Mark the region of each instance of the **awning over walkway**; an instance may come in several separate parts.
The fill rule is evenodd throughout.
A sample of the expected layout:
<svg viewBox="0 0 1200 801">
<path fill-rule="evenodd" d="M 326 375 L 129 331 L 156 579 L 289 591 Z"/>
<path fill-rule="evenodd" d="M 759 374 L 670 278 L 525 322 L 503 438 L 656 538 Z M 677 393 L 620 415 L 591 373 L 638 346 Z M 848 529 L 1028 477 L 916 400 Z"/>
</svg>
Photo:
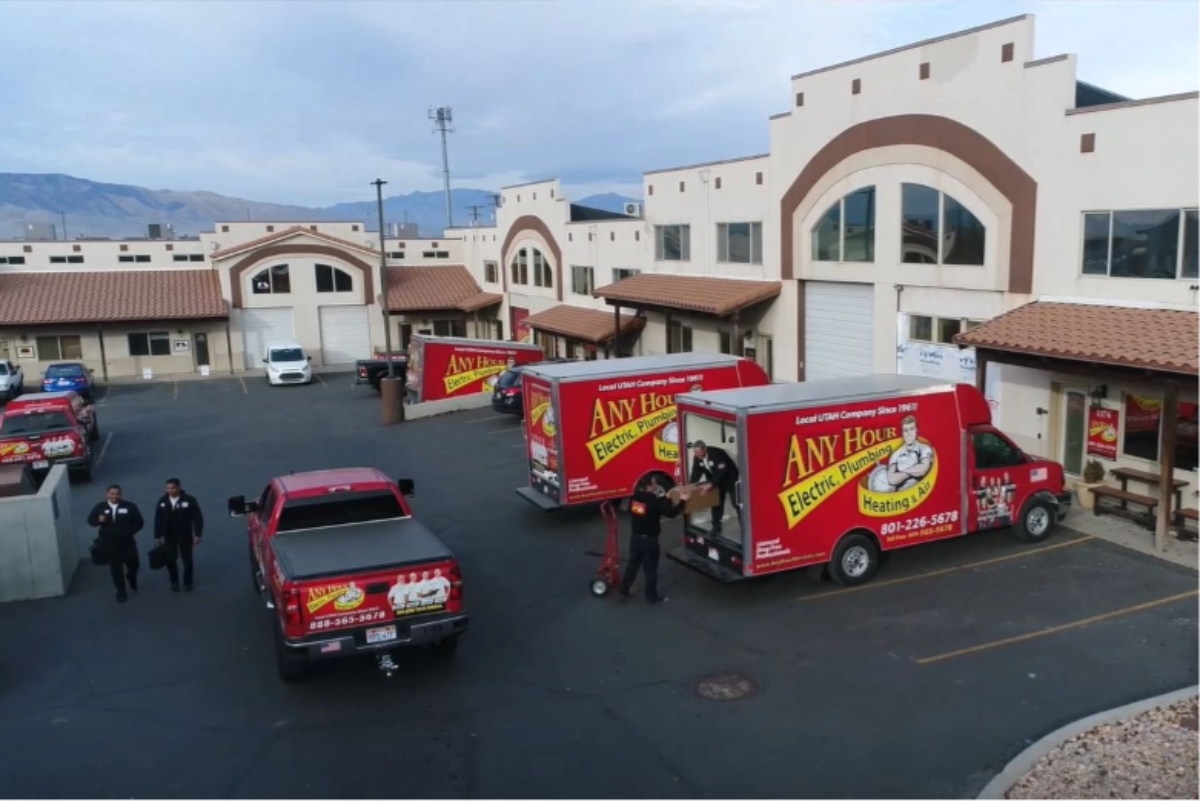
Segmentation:
<svg viewBox="0 0 1200 801">
<path fill-rule="evenodd" d="M 228 305 L 223 296 L 218 273 L 211 269 L 131 270 L 49 273 L 0 273 L 0 326 L 96 323 L 167 320 L 228 319 Z"/>
<path fill-rule="evenodd" d="M 616 324 L 615 314 L 593 309 L 582 308 L 563 304 L 525 318 L 522 322 L 526 326 L 552 334 L 580 340 L 594 344 L 600 344 L 611 340 L 615 337 L 642 330 L 645 322 L 644 318 L 631 315 L 621 315 L 619 331 Z"/>
<path fill-rule="evenodd" d="M 994 361 L 1023 364 L 1052 370 L 1052 362 L 1082 362 L 1091 368 L 1101 366 L 1154 374 L 1197 376 L 1200 372 L 1199 326 L 1200 316 L 1194 311 L 1038 301 L 1024 305 L 954 337 L 957 344 L 995 353 Z"/>
<path fill-rule="evenodd" d="M 499 294 L 483 292 L 466 267 L 458 265 L 423 267 L 387 267 L 387 308 L 390 313 L 446 311 L 472 312 L 501 303 L 504 298 Z"/>
<path fill-rule="evenodd" d="M 653 308 L 695 312 L 723 317 L 778 296 L 781 290 L 780 281 L 757 281 L 655 273 L 635 275 L 595 290 L 593 296 L 605 299 L 610 305 L 634 308 Z"/>
</svg>

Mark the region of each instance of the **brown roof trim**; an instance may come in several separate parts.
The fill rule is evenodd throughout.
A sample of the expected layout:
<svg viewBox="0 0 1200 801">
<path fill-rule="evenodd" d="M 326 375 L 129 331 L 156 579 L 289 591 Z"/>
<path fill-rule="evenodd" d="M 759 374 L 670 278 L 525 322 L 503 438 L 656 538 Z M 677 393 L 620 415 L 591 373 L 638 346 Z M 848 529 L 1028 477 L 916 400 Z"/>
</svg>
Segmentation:
<svg viewBox="0 0 1200 801">
<path fill-rule="evenodd" d="M 243 298 L 241 277 L 248 270 L 264 261 L 290 255 L 315 256 L 325 256 L 348 263 L 358 268 L 362 274 L 362 302 L 366 305 L 373 305 L 375 296 L 375 268 L 371 265 L 355 256 L 337 248 L 320 245 L 278 245 L 257 250 L 233 265 L 230 269 L 230 295 L 233 308 L 243 308 Z"/>
<path fill-rule="evenodd" d="M 478 295 L 474 296 L 463 301 L 456 307 L 463 312 L 474 312 L 503 302 L 504 297 L 500 294 L 484 292 L 481 291 Z"/>
<path fill-rule="evenodd" d="M 112 324 L 154 321 L 211 320 L 228 318 L 229 306 L 222 294 L 219 272 L 211 268 L 147 270 L 114 270 L 67 272 L 14 272 L 0 274 L 0 319 L 3 326 Z"/>
<path fill-rule="evenodd" d="M 915 49 L 950 40 L 1009 25 L 1032 18 L 1032 15 L 1026 14 L 978 26 L 910 44 L 809 71 L 790 76 L 792 81 L 796 80 L 854 65 Z"/>
<path fill-rule="evenodd" d="M 548 184 L 553 183 L 558 180 L 556 177 L 547 179 L 532 181 L 511 185 L 504 186 L 500 187 L 500 191 L 521 188 L 543 184 Z"/>
<path fill-rule="evenodd" d="M 771 121 L 791 116 L 792 112 L 784 112 L 771 115 L 769 118 Z"/>
<path fill-rule="evenodd" d="M 1028 61 L 1023 64 L 1026 69 L 1064 61 L 1070 58 L 1070 54 L 1061 54 L 1059 55 Z"/>
<path fill-rule="evenodd" d="M 511 224 L 501 247 L 501 261 L 500 268 L 506 275 L 511 261 L 509 251 L 512 244 L 521 233 L 528 232 L 538 233 L 545 241 L 550 249 L 555 265 L 556 299 L 561 302 L 563 298 L 563 260 L 561 248 L 551 231 L 544 221 L 534 215 L 525 215 L 518 218 Z"/>
<path fill-rule="evenodd" d="M 1140 99 L 1066 110 L 1066 115 L 1075 115 L 1114 110 L 1134 107 L 1200 99 L 1200 92 L 1194 91 L 1190 92 Z"/>
<path fill-rule="evenodd" d="M 214 260 L 223 259 L 252 249 L 284 240 L 299 235 L 304 235 L 363 253 L 377 255 L 378 251 L 373 247 L 366 247 L 357 243 L 297 225 L 295 225 L 283 231 L 271 233 L 261 237 L 215 251 L 209 257 Z"/>
<path fill-rule="evenodd" d="M 723 317 L 774 298 L 781 294 L 782 284 L 777 281 L 760 281 L 662 273 L 642 273 L 596 289 L 592 296 L 605 299 L 609 305 L 636 308 L 650 307 L 706 314 Z"/>
<path fill-rule="evenodd" d="M 521 322 L 525 325 L 552 334 L 595 344 L 599 344 L 644 328 L 646 318 L 633 315 L 622 315 L 619 331 L 614 323 L 615 314 L 600 310 L 562 304 L 529 316 Z"/>
<path fill-rule="evenodd" d="M 770 157 L 770 153 L 763 153 L 714 161 L 699 163 L 676 167 L 651 170 L 643 173 L 644 176 L 710 167 L 720 166 L 730 164 L 760 159 L 766 159 Z"/>
<path fill-rule="evenodd" d="M 781 278 L 789 281 L 796 277 L 794 242 L 795 213 L 821 178 L 846 159 L 861 152 L 896 145 L 920 145 L 951 154 L 977 171 L 1013 205 L 1009 249 L 1009 274 L 1008 291 L 1017 294 L 1031 294 L 1032 285 L 1038 185 L 1032 177 L 991 141 L 976 131 L 956 121 L 933 115 L 912 114 L 876 119 L 854 125 L 832 139 L 811 158 L 783 196 L 781 203 Z"/>
</svg>

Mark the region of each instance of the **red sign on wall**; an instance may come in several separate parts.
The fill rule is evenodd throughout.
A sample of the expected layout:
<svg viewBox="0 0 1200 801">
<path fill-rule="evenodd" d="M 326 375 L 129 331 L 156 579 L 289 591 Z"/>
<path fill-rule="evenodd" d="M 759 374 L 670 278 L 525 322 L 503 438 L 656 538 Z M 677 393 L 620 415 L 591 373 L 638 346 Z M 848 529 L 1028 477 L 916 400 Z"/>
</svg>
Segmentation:
<svg viewBox="0 0 1200 801">
<path fill-rule="evenodd" d="M 1088 418 L 1087 454 L 1109 460 L 1116 460 L 1119 437 L 1119 411 L 1094 406 L 1089 409 Z"/>
<path fill-rule="evenodd" d="M 512 337 L 513 341 L 531 343 L 533 342 L 533 332 L 531 328 L 524 324 L 524 320 L 531 314 L 528 309 L 512 306 L 511 305 L 510 310 Z"/>
</svg>

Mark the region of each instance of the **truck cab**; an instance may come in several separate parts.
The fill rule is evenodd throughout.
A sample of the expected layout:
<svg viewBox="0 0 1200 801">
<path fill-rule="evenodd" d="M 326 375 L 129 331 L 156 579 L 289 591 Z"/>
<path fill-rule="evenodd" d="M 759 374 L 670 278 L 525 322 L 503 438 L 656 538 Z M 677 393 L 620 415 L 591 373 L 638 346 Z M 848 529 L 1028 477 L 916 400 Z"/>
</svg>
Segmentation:
<svg viewBox="0 0 1200 801">
<path fill-rule="evenodd" d="M 246 519 L 251 580 L 271 618 L 279 677 L 288 682 L 304 679 L 313 661 L 334 657 L 373 655 L 388 675 L 396 668 L 391 653 L 406 646 L 429 645 L 451 655 L 467 625 L 460 568 L 454 554 L 435 534 L 414 519 L 407 499 L 416 493 L 411 479 L 392 480 L 372 467 L 299 473 L 271 479 L 255 501 L 238 495 L 228 499 L 229 515 Z"/>
</svg>

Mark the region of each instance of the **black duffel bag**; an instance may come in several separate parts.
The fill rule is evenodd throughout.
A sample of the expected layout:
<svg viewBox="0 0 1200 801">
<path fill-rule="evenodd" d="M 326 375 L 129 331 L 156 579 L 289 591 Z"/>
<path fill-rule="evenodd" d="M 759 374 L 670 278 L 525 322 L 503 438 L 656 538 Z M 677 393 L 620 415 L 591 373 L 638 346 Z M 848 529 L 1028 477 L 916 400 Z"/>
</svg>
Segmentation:
<svg viewBox="0 0 1200 801">
<path fill-rule="evenodd" d="M 174 543 L 168 542 L 164 542 L 156 545 L 149 551 L 148 556 L 149 566 L 151 570 L 161 570 L 167 565 L 175 561 L 177 557 L 177 547 Z"/>
<path fill-rule="evenodd" d="M 114 550 L 111 542 L 98 536 L 89 548 L 90 556 L 92 564 L 96 566 L 105 566 L 109 565 L 114 554 Z"/>
</svg>

